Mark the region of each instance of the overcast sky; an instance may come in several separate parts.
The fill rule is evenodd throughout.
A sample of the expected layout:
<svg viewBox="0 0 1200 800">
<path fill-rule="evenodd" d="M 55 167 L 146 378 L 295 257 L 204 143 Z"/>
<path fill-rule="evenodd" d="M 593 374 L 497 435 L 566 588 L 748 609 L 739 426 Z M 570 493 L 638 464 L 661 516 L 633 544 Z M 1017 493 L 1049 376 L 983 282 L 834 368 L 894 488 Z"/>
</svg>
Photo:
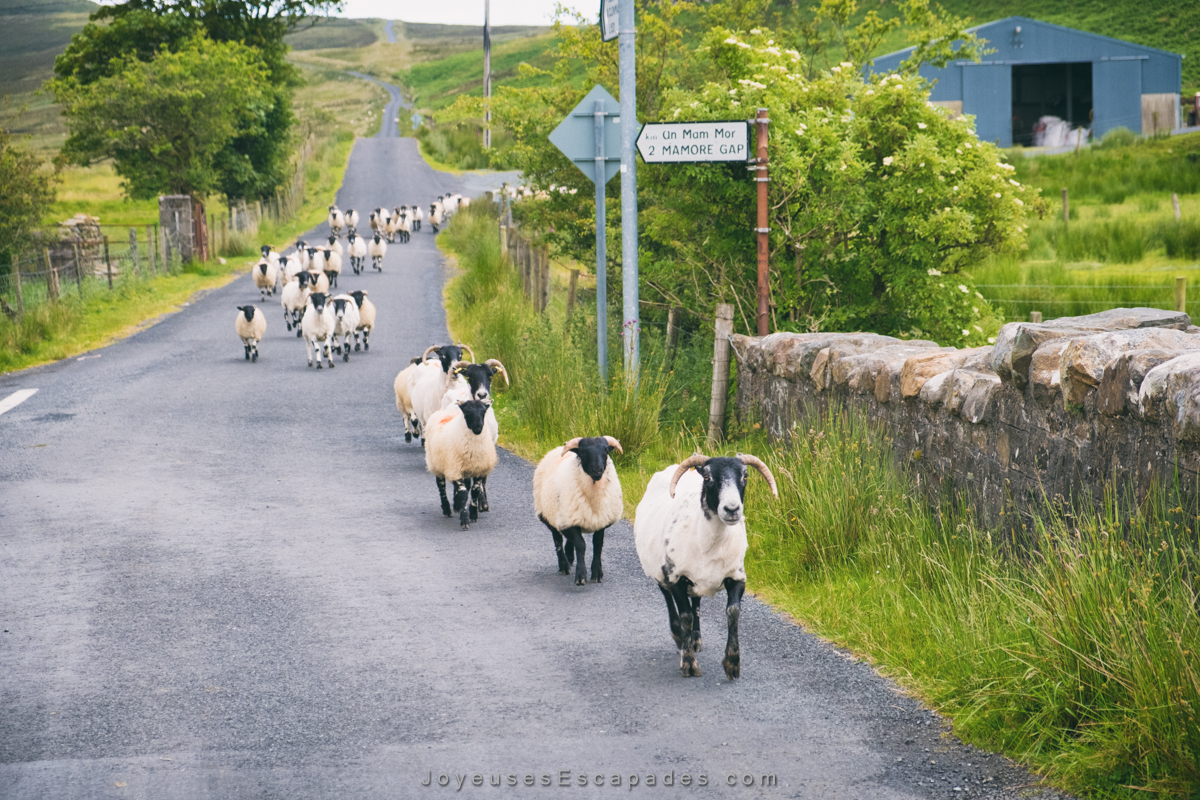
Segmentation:
<svg viewBox="0 0 1200 800">
<path fill-rule="evenodd" d="M 343 16 L 358 18 L 370 17 L 429 23 L 482 25 L 484 14 L 484 0 L 377 0 L 346 0 Z M 492 25 L 550 25 L 556 0 L 491 0 L 490 14 Z M 578 8 L 598 17 L 599 0 L 575 1 L 564 5 Z"/>
</svg>

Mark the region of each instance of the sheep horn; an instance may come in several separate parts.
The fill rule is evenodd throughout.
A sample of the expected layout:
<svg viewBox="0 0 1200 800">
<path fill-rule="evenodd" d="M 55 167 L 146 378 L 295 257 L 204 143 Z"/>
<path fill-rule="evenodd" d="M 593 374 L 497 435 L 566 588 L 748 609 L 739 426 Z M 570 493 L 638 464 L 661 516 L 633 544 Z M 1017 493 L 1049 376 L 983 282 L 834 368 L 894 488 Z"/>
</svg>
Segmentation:
<svg viewBox="0 0 1200 800">
<path fill-rule="evenodd" d="M 455 374 L 459 370 L 472 365 L 472 362 L 463 360 L 460 360 L 453 363 L 450 370 L 450 374 Z"/>
<path fill-rule="evenodd" d="M 464 343 L 458 343 L 457 346 L 468 351 L 470 355 L 470 360 L 473 362 L 475 358 L 472 348 L 468 345 Z"/>
<path fill-rule="evenodd" d="M 678 482 L 686 471 L 694 467 L 703 466 L 710 458 L 699 453 L 695 453 L 680 464 L 672 478 L 669 488 L 669 495 L 673 499 L 675 495 L 675 489 Z"/>
<path fill-rule="evenodd" d="M 426 359 L 430 353 L 436 350 L 439 350 L 439 346 L 435 345 L 428 347 L 421 357 L 422 362 Z"/>
<path fill-rule="evenodd" d="M 564 453 L 572 450 L 578 446 L 582 439 L 582 437 L 577 437 L 570 440 L 563 445 L 563 451 Z"/>
<path fill-rule="evenodd" d="M 612 448 L 616 449 L 619 453 L 623 454 L 623 450 L 620 443 L 616 438 L 610 436 L 606 436 L 602 438 L 604 438 Z"/>
<path fill-rule="evenodd" d="M 511 385 L 507 372 L 502 363 L 496 359 L 489 359 L 484 363 L 488 366 L 492 367 L 495 371 L 500 373 L 504 376 L 506 387 L 510 387 Z"/>
<path fill-rule="evenodd" d="M 775 479 L 767 466 L 758 458 L 752 455 L 738 454 L 738 458 L 745 464 L 758 470 L 767 481 L 771 490 L 773 495 L 778 499 L 778 493 Z"/>
</svg>

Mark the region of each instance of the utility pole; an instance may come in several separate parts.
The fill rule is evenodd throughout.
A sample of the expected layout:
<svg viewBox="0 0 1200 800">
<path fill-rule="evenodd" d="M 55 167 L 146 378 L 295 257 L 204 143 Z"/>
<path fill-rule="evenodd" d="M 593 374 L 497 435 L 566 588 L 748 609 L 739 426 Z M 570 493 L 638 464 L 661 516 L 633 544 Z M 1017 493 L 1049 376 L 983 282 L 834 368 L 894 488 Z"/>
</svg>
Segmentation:
<svg viewBox="0 0 1200 800">
<path fill-rule="evenodd" d="M 626 379 L 631 382 L 636 380 L 639 360 L 639 336 L 640 322 L 638 276 L 638 238 L 636 166 L 636 141 L 638 134 L 636 91 L 635 0 L 621 0 L 619 7 L 618 45 L 619 49 L 619 85 L 621 116 L 621 169 L 623 329 L 623 348 Z"/>
<path fill-rule="evenodd" d="M 492 95 L 491 84 L 490 51 L 491 47 L 490 26 L 490 0 L 485 0 L 485 18 L 483 34 L 484 50 L 484 89 L 485 111 L 485 126 L 483 136 L 483 148 L 488 151 L 491 146 L 491 125 L 490 100 Z"/>
</svg>

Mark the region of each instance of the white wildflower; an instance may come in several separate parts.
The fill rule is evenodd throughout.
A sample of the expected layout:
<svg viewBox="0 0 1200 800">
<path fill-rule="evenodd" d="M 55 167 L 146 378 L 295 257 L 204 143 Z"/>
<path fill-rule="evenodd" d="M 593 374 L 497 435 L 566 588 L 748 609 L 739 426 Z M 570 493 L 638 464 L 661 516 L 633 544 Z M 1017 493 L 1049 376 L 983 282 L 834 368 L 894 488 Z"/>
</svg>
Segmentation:
<svg viewBox="0 0 1200 800">
<path fill-rule="evenodd" d="M 884 166 L 889 166 L 894 162 L 894 157 L 888 156 L 883 158 L 882 162 Z"/>
<path fill-rule="evenodd" d="M 1020 184 L 1016 181 L 1012 179 L 1009 179 L 1009 183 L 1015 187 L 1020 187 Z"/>
<path fill-rule="evenodd" d="M 963 154 L 961 149 L 956 148 L 955 152 L 960 155 L 962 155 Z"/>
<path fill-rule="evenodd" d="M 1018 205 L 1023 207 L 1023 202 L 1018 198 L 1014 198 L 1014 203 Z"/>
<path fill-rule="evenodd" d="M 974 314 L 978 314 L 979 312 L 979 308 L 974 306 L 973 305 L 972 310 Z"/>
<path fill-rule="evenodd" d="M 983 332 L 982 328 L 977 325 L 973 325 L 972 327 L 974 327 L 978 332 L 983 333 Z M 976 313 L 978 313 L 977 310 Z"/>
<path fill-rule="evenodd" d="M 739 40 L 735 37 L 732 36 L 724 40 L 724 43 L 731 44 L 738 44 Z"/>
<path fill-rule="evenodd" d="M 997 198 L 1001 198 L 1002 197 L 1001 193 L 998 192 L 993 195 Z"/>
<path fill-rule="evenodd" d="M 674 111 L 673 117 L 677 118 L 680 114 L 682 109 L 678 108 Z"/>
<path fill-rule="evenodd" d="M 962 332 L 962 334 L 964 337 L 969 336 L 969 332 L 967 329 L 963 329 Z"/>
<path fill-rule="evenodd" d="M 926 123 L 920 122 L 917 123 L 918 128 L 923 130 L 927 128 L 927 127 Z"/>
<path fill-rule="evenodd" d="M 980 292 L 976 291 L 975 293 L 978 298 L 982 300 L 986 299 L 983 296 Z"/>
<path fill-rule="evenodd" d="M 996 337 L 989 337 L 988 339 L 988 343 L 991 344 L 995 344 L 996 340 Z"/>
<path fill-rule="evenodd" d="M 957 185 L 953 187 L 952 190 L 956 192 L 957 192 L 959 188 Z"/>
<path fill-rule="evenodd" d="M 969 294 L 969 289 L 964 285 L 960 284 L 959 286 L 958 284 L 958 289 L 965 294 Z"/>
<path fill-rule="evenodd" d="M 756 35 L 760 34 L 763 32 L 761 30 L 756 28 L 757 29 L 752 29 L 751 28 L 750 33 Z"/>
<path fill-rule="evenodd" d="M 933 276 L 941 276 L 942 274 L 940 271 L 934 268 L 930 268 L 928 271 L 928 275 Z"/>
<path fill-rule="evenodd" d="M 917 191 L 918 194 L 923 194 L 923 188 L 918 188 Z"/>
</svg>

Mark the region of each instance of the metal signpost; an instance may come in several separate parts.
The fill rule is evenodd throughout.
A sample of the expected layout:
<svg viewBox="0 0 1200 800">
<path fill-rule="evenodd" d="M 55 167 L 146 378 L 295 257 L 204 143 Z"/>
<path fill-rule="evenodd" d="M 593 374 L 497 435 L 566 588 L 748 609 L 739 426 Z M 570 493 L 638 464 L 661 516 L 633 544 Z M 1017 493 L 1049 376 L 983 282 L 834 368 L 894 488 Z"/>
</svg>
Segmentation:
<svg viewBox="0 0 1200 800">
<path fill-rule="evenodd" d="M 607 154 L 620 152 L 620 105 L 601 85 L 596 85 L 588 94 L 549 136 L 550 141 L 586 174 L 595 183 L 596 217 L 597 347 L 601 385 L 607 384 L 607 334 L 605 185 L 618 171 L 620 156 Z M 605 124 L 610 117 L 613 122 Z"/>
<path fill-rule="evenodd" d="M 622 327 L 625 376 L 628 383 L 636 382 L 639 362 L 640 311 L 639 305 L 638 228 L 637 183 L 636 176 L 637 161 L 635 144 L 638 133 L 636 91 L 635 0 L 623 0 L 619 3 L 618 16 L 619 82 L 621 121 L 621 174 L 623 323 Z"/>
</svg>

